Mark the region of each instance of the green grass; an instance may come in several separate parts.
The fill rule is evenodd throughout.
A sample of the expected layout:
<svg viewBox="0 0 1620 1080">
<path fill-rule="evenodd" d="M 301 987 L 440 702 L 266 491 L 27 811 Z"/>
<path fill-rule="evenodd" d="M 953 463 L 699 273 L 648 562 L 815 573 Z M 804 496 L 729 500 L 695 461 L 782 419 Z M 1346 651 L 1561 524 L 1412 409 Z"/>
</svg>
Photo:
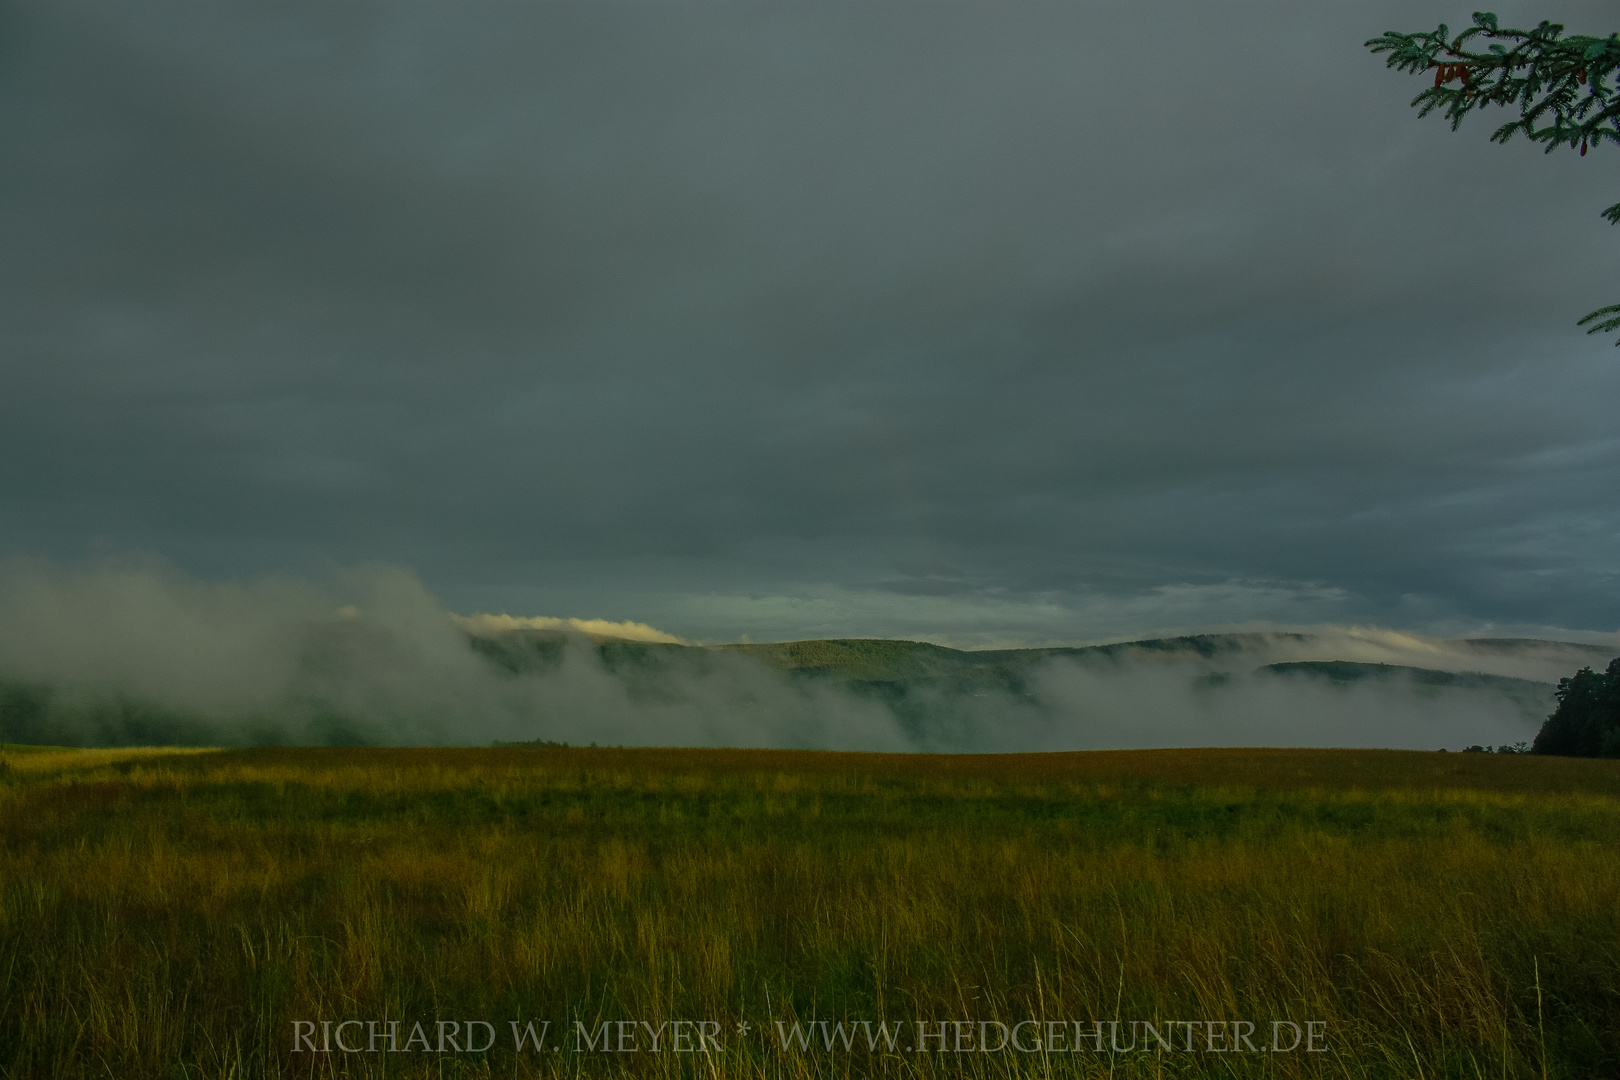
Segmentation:
<svg viewBox="0 0 1620 1080">
<path fill-rule="evenodd" d="M 0 782 L 0 1077 L 132 1077 L 661 1075 L 1582 1077 L 1615 1074 L 1620 1057 L 1620 761 L 1367 751 L 1204 750 L 996 756 L 864 755 L 762 751 L 509 749 L 489 750 L 271 749 L 216 752 L 72 751 L 15 755 Z M 902 1022 L 1032 1020 L 1326 1021 L 1326 1053 L 921 1054 L 814 1050 L 784 1053 L 760 1034 L 775 1022 Z M 292 1054 L 295 1020 L 492 1021 L 504 1041 L 488 1054 Z M 718 1021 L 726 1051 L 707 1055 L 575 1053 L 572 1025 L 621 1019 Z M 549 1019 L 555 1052 L 513 1054 L 505 1023 Z"/>
</svg>

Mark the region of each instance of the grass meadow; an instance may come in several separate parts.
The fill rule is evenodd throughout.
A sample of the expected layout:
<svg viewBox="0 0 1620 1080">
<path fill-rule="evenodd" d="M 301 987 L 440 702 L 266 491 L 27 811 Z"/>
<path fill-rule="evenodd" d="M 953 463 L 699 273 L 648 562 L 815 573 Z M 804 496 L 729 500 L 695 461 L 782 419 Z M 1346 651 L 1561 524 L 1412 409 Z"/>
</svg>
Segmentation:
<svg viewBox="0 0 1620 1080">
<path fill-rule="evenodd" d="M 0 772 L 0 1076 L 33 1078 L 630 1076 L 1345 1077 L 1585 1078 L 1620 1075 L 1620 762 L 1477 754 L 1310 750 L 1203 750 L 980 756 L 562 748 L 10 751 Z M 1320 1049 L 1264 1050 L 1270 1035 L 1310 1021 Z M 510 1021 L 532 1022 L 547 1048 L 513 1049 Z M 1020 1023 L 1018 1048 L 989 1048 Z"/>
</svg>

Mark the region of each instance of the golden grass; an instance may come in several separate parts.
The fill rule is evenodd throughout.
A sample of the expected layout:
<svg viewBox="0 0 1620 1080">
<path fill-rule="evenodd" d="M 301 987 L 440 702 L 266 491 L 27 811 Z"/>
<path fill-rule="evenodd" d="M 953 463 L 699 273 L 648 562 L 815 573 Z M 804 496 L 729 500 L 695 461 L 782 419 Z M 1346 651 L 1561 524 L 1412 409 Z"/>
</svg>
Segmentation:
<svg viewBox="0 0 1620 1080">
<path fill-rule="evenodd" d="M 0 751 L 0 760 L 9 769 L 28 774 L 59 773 L 90 770 L 123 762 L 149 761 L 170 756 L 215 753 L 213 748 L 135 747 L 96 749 L 12 747 Z"/>
<path fill-rule="evenodd" d="M 1613 1075 L 1620 1050 L 1620 763 L 1484 755 L 1258 750 L 983 756 L 859 755 L 754 751 L 507 749 L 499 750 L 73 751 L 46 768 L 13 767 L 0 790 L 0 1077 L 680 1075 L 729 1076 L 1542 1076 Z M 1021 1020 L 1325 1020 L 1329 1051 L 1319 1054 L 964 1054 L 780 1052 L 757 1033 L 774 1022 Z M 484 1054 L 291 1054 L 294 1020 L 491 1020 L 507 1047 Z M 572 1053 L 573 1023 L 668 1018 L 722 1022 L 727 1051 L 706 1055 Z M 560 1052 L 512 1054 L 505 1022 L 549 1018 Z"/>
</svg>

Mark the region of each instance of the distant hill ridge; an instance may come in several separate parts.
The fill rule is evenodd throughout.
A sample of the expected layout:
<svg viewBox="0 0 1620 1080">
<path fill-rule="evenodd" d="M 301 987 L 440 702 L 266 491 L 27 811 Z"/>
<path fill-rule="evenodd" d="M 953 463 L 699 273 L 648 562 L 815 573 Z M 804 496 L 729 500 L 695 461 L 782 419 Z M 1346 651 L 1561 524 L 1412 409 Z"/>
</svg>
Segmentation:
<svg viewBox="0 0 1620 1080">
<path fill-rule="evenodd" d="M 1375 690 L 1364 703 L 1373 708 L 1381 699 L 1445 697 L 1465 710 L 1509 699 L 1528 721 L 1544 719 L 1553 706 L 1553 682 L 1583 666 L 1605 668 L 1612 648 L 1539 639 L 1478 639 L 1402 647 L 1399 638 L 1380 656 L 1377 638 L 1291 632 L 1199 634 L 1079 646 L 968 651 L 917 641 L 850 638 L 705 646 L 591 638 L 575 630 L 521 628 L 471 631 L 464 640 L 497 677 L 546 676 L 583 662 L 590 680 L 608 674 L 629 704 L 669 705 L 709 699 L 752 701 L 765 665 L 798 684 L 803 696 L 783 698 L 811 711 L 847 692 L 887 709 L 916 748 L 967 752 L 998 747 L 996 725 L 1009 715 L 1038 716 L 1082 679 L 1096 676 L 1178 683 L 1190 703 L 1216 701 L 1208 696 L 1255 691 L 1287 700 L 1286 680 L 1311 680 L 1340 689 L 1362 684 Z M 346 745 L 387 738 L 388 715 L 373 716 L 334 697 L 289 698 L 245 719 L 126 693 L 80 694 L 43 684 L 0 678 L 0 735 L 5 741 L 60 745 L 215 745 L 284 740 Z M 1452 670 L 1422 666 L 1426 653 Z M 1405 660 L 1407 664 L 1364 662 L 1368 659 Z"/>
<path fill-rule="evenodd" d="M 836 674 L 862 681 L 908 681 L 1025 670 L 1036 663 L 1055 658 L 1110 657 L 1129 652 L 1196 655 L 1206 659 L 1279 640 L 1307 641 L 1306 635 L 1252 633 L 1195 635 L 1084 646 L 988 650 L 959 650 L 924 642 L 887 639 L 827 639 L 761 644 L 744 643 L 714 646 L 715 650 L 748 655 L 778 670 L 809 674 Z"/>
<path fill-rule="evenodd" d="M 730 654 L 750 657 L 776 670 L 799 677 L 833 677 L 860 683 L 990 683 L 1016 686 L 1036 665 L 1059 657 L 1078 660 L 1194 657 L 1214 662 L 1284 646 L 1308 647 L 1317 636 L 1298 632 L 1234 632 L 1132 640 L 1095 645 L 1012 649 L 961 650 L 926 642 L 894 639 L 839 638 L 767 643 L 739 643 L 705 646 L 608 640 L 594 642 L 605 664 L 614 669 L 702 662 L 701 657 Z M 1332 659 L 1280 662 L 1258 666 L 1256 673 L 1317 676 L 1338 683 L 1402 678 L 1422 686 L 1491 690 L 1541 698 L 1550 692 L 1552 684 L 1524 678 L 1405 665 Z M 568 635 L 560 631 L 523 630 L 472 639 L 475 648 L 492 661 L 514 672 L 548 668 L 560 660 Z M 1481 659 L 1553 649 L 1603 663 L 1613 651 L 1605 646 L 1527 638 L 1481 638 L 1446 641 L 1458 653 L 1480 653 Z"/>
<path fill-rule="evenodd" d="M 1539 713 L 1553 707 L 1555 701 L 1553 684 L 1527 679 L 1474 672 L 1454 672 L 1412 666 L 1339 661 L 1273 663 L 1259 668 L 1258 672 L 1278 676 L 1324 679 L 1336 685 L 1345 686 L 1367 682 L 1402 682 L 1421 690 L 1465 689 L 1486 691 L 1503 695 L 1517 702 L 1528 711 Z"/>
</svg>

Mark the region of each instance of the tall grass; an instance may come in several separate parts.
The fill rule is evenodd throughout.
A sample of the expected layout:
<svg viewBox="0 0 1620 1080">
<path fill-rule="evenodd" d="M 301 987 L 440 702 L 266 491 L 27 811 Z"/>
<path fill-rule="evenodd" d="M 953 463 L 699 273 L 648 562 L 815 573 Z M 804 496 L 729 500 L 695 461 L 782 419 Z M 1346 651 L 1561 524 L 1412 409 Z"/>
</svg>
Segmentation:
<svg viewBox="0 0 1620 1080">
<path fill-rule="evenodd" d="M 10 756 L 0 798 L 0 1076 L 127 1077 L 677 1075 L 1271 1076 L 1540 1077 L 1614 1075 L 1620 1050 L 1620 763 L 1483 755 L 1342 751 L 1199 751 L 963 757 L 661 750 L 305 750 L 190 753 L 82 752 Z M 774 1023 L 935 1021 L 1095 1021 L 1169 1021 L 1326 1022 L 1324 1053 L 929 1053 L 826 1050 L 780 1050 Z M 292 1053 L 294 1021 L 348 1020 L 491 1021 L 502 1040 L 486 1053 Z M 714 1020 L 725 1051 L 702 1054 L 575 1052 L 575 1022 Z M 550 1020 L 552 1051 L 513 1053 L 506 1023 Z"/>
</svg>

